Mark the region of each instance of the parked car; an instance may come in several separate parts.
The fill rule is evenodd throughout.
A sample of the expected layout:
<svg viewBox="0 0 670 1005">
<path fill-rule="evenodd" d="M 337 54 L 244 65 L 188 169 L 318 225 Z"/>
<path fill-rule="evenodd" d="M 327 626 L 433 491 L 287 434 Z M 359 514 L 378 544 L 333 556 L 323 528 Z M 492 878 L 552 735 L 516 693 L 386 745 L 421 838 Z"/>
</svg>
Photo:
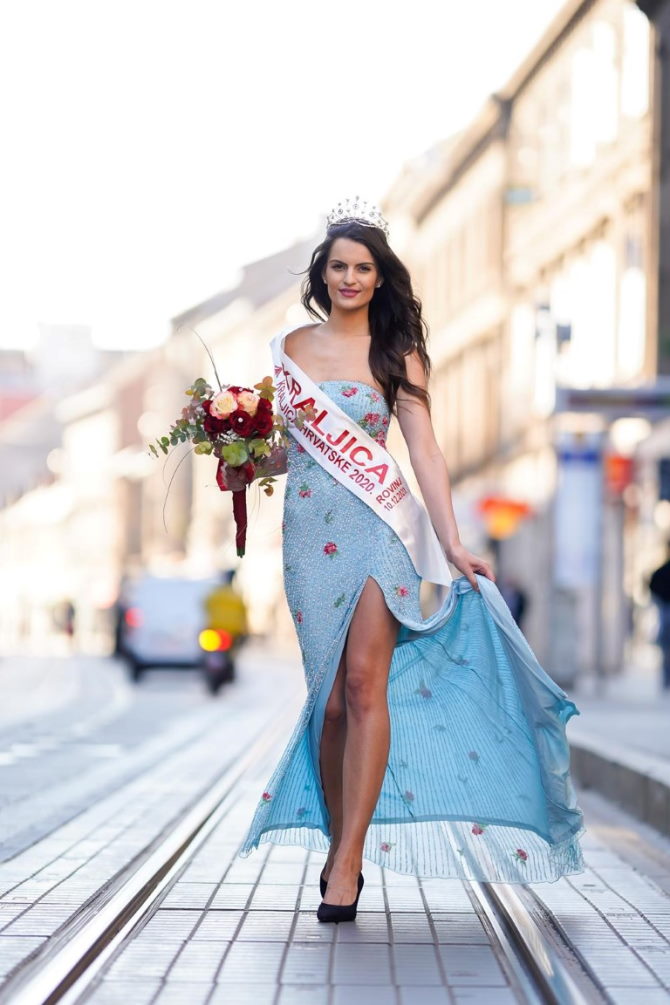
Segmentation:
<svg viewBox="0 0 670 1005">
<path fill-rule="evenodd" d="M 154 577 L 146 575 L 128 583 L 125 591 L 118 636 L 118 652 L 127 662 L 130 675 L 137 682 L 148 667 L 201 667 L 203 652 L 198 640 L 205 623 L 204 601 L 217 582 L 214 578 L 198 579 Z"/>
</svg>

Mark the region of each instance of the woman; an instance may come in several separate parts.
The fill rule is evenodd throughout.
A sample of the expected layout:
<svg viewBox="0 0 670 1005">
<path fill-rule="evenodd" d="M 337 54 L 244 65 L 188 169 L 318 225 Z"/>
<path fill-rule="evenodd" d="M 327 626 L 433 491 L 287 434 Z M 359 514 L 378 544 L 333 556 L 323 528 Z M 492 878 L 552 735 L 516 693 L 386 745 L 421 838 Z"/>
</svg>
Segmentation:
<svg viewBox="0 0 670 1005">
<path fill-rule="evenodd" d="M 242 853 L 247 853 L 263 839 L 327 851 L 318 919 L 335 922 L 354 919 L 361 888 L 362 857 L 399 872 L 511 882 L 551 880 L 582 869 L 578 838 L 583 826 L 569 779 L 565 723 L 577 710 L 538 665 L 495 588 L 490 565 L 462 546 L 454 516 L 448 472 L 431 424 L 427 386 L 430 367 L 420 304 L 412 292 L 409 273 L 388 245 L 385 222 L 376 211 L 358 204 L 331 213 L 326 238 L 312 255 L 301 302 L 317 321 L 280 335 L 273 344 L 279 405 L 289 425 L 284 534 L 285 591 L 302 650 L 308 695 L 294 734 L 259 804 Z M 396 415 L 430 518 L 412 497 L 384 444 L 391 416 Z M 446 558 L 461 572 L 439 611 L 424 619 L 418 601 L 422 578 L 447 586 L 451 580 Z"/>
</svg>

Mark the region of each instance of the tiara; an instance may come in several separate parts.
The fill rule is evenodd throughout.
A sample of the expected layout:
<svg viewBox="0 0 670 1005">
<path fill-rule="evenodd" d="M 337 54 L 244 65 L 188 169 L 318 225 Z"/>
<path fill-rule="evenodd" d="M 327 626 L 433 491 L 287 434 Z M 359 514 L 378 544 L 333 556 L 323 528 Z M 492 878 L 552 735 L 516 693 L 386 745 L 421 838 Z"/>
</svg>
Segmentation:
<svg viewBox="0 0 670 1005">
<path fill-rule="evenodd" d="M 388 239 L 389 231 L 387 222 L 376 205 L 370 204 L 356 196 L 354 200 L 347 199 L 343 202 L 338 202 L 337 206 L 327 215 L 327 228 L 347 222 L 356 222 L 366 226 L 379 228 Z"/>
</svg>

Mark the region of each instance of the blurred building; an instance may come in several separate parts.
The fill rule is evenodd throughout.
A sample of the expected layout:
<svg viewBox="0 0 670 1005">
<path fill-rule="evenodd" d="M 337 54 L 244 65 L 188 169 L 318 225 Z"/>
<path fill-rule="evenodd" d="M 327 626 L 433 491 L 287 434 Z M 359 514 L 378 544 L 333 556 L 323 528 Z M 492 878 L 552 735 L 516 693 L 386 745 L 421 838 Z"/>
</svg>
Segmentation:
<svg viewBox="0 0 670 1005">
<path fill-rule="evenodd" d="M 598 400 L 574 409 L 556 397 L 557 388 L 632 388 L 655 379 L 658 373 L 656 307 L 657 253 L 653 230 L 654 182 L 651 39 L 647 19 L 631 0 L 568 2 L 528 58 L 464 133 L 405 171 L 387 197 L 386 209 L 403 238 L 401 251 L 410 264 L 430 322 L 435 420 L 454 479 L 461 520 L 472 547 L 491 546 L 497 555 L 500 578 L 515 581 L 530 597 L 525 628 L 536 650 L 557 679 L 569 682 L 577 670 L 619 670 L 626 636 L 630 629 L 634 581 L 640 577 L 635 492 L 626 490 L 635 473 L 626 459 L 648 427 L 629 425 L 615 443 L 611 435 L 612 418 L 627 418 L 629 408 L 613 416 Z"/>
<path fill-rule="evenodd" d="M 245 266 L 237 285 L 188 310 L 173 320 L 173 332 L 165 352 L 190 370 L 189 383 L 198 376 L 203 376 L 216 387 L 216 379 L 211 362 L 198 336 L 212 353 L 222 384 L 233 382 L 251 387 L 265 376 L 273 374 L 269 343 L 278 331 L 294 321 L 298 323 L 305 314 L 299 303 L 300 279 L 318 239 L 314 237 Z M 237 581 L 249 605 L 251 629 L 257 634 L 270 633 L 278 641 L 293 642 L 293 633 L 283 596 L 281 557 L 281 528 L 284 479 L 278 479 L 273 496 L 267 498 L 255 484 L 248 491 L 248 529 L 246 553 L 241 561 L 236 558 L 231 496 L 219 491 L 215 483 L 216 461 L 210 457 L 194 457 L 192 463 L 193 493 L 186 549 L 190 566 L 205 575 L 230 567 L 238 567 Z"/>
</svg>

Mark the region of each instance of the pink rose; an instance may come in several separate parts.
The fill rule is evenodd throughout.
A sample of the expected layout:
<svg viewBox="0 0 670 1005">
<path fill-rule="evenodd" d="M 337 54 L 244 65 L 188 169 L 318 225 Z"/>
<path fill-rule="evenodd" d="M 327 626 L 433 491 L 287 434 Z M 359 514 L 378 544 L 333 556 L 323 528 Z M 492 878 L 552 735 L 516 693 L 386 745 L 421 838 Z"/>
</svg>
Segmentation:
<svg viewBox="0 0 670 1005">
<path fill-rule="evenodd" d="M 400 597 L 407 597 L 409 594 L 409 589 L 405 586 L 397 586 L 395 590 L 396 594 Z"/>
<path fill-rule="evenodd" d="M 376 424 L 380 422 L 381 417 L 380 413 L 370 412 L 364 416 L 365 421 L 371 424 Z"/>
<path fill-rule="evenodd" d="M 343 396 L 351 397 L 358 393 L 358 389 L 355 387 L 350 387 L 342 391 Z"/>
<path fill-rule="evenodd" d="M 267 791 L 262 793 L 262 801 L 267 803 L 271 801 L 272 797 L 272 795 Z"/>
<path fill-rule="evenodd" d="M 335 555 L 337 552 L 337 545 L 333 542 L 329 542 L 325 544 L 323 549 L 324 553 L 329 556 Z"/>
<path fill-rule="evenodd" d="M 301 610 L 297 610 L 295 616 L 296 621 L 299 625 L 303 623 L 303 614 Z"/>
<path fill-rule="evenodd" d="M 260 400 L 259 396 L 250 391 L 241 391 L 238 396 L 238 406 L 251 416 L 255 416 Z"/>
<path fill-rule="evenodd" d="M 523 849 L 520 848 L 516 850 L 515 855 L 517 859 L 524 863 L 528 860 L 528 853 Z"/>
<path fill-rule="evenodd" d="M 380 845 L 380 850 L 383 852 L 388 852 L 392 849 L 393 845 L 390 843 L 386 842 L 382 842 Z"/>
<path fill-rule="evenodd" d="M 237 409 L 237 401 L 235 395 L 229 390 L 224 390 L 215 395 L 211 401 L 211 414 L 216 418 L 222 419 L 227 418 Z"/>
<path fill-rule="evenodd" d="M 480 835 L 484 833 L 484 827 L 477 823 L 474 823 L 471 829 L 472 834 L 476 835 Z"/>
</svg>

